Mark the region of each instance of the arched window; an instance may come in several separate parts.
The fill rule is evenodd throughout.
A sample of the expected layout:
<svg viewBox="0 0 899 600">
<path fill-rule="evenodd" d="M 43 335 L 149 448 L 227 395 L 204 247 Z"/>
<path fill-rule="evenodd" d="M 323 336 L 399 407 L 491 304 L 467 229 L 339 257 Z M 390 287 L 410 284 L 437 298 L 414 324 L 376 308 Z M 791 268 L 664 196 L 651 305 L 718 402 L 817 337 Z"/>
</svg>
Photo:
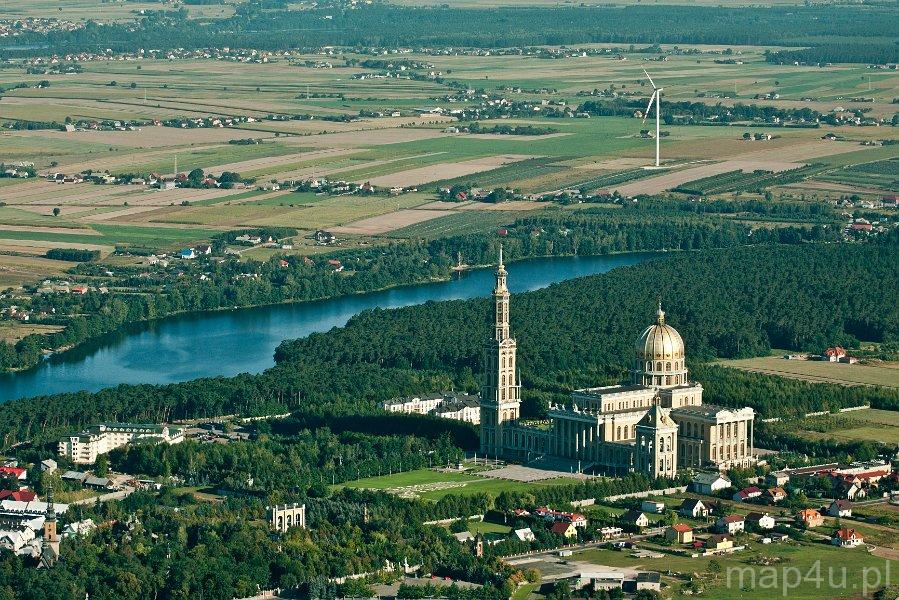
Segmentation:
<svg viewBox="0 0 899 600">
<path fill-rule="evenodd" d="M 658 371 L 662 371 L 663 367 L 662 366 L 662 362 L 657 362 L 656 369 Z"/>
<path fill-rule="evenodd" d="M 671 362 L 667 362 L 666 365 L 666 370 L 670 371 L 672 368 L 672 364 Z"/>
<path fill-rule="evenodd" d="M 645 370 L 650 371 L 652 368 L 652 363 L 650 362 L 646 362 L 645 366 Z"/>
<path fill-rule="evenodd" d="M 622 439 L 622 431 L 621 426 L 618 426 L 617 429 L 617 435 L 616 439 Z"/>
</svg>

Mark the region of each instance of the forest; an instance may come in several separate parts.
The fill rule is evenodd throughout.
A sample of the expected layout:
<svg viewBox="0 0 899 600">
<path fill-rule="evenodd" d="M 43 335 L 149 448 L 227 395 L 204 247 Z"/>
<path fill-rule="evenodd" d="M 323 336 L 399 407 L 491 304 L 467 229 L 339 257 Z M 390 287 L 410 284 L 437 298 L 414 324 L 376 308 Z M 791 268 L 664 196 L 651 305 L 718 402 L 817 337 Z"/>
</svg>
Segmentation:
<svg viewBox="0 0 899 600">
<path fill-rule="evenodd" d="M 895 241 L 881 244 L 816 244 L 757 246 L 678 253 L 603 275 L 573 280 L 512 298 L 512 326 L 520 347 L 525 415 L 539 417 L 549 400 L 564 400 L 573 388 L 614 382 L 626 377 L 632 343 L 651 319 L 660 297 L 670 321 L 684 336 L 690 365 L 706 387 L 709 403 L 751 405 L 763 414 L 794 414 L 868 403 L 885 408 L 899 407 L 899 392 L 876 388 L 850 388 L 790 381 L 700 364 L 716 357 L 743 357 L 766 354 L 772 347 L 821 351 L 830 345 L 857 346 L 860 341 L 895 341 L 899 336 L 899 313 L 892 296 L 899 283 Z M 29 439 L 44 443 L 66 431 L 104 420 L 154 422 L 228 414 L 270 414 L 292 409 L 306 426 L 327 425 L 338 431 L 367 432 L 359 415 L 376 413 L 378 402 L 398 396 L 449 389 L 476 390 L 479 386 L 481 347 L 488 328 L 489 304 L 485 299 L 424 304 L 397 310 L 373 310 L 354 317 L 345 327 L 282 344 L 276 352 L 277 366 L 261 374 L 212 378 L 162 386 L 124 385 L 94 393 L 70 393 L 9 402 L 0 406 L 0 425 L 6 446 Z M 408 426 L 398 421 L 381 433 L 408 432 Z M 465 432 L 446 432 L 465 448 Z"/>
<path fill-rule="evenodd" d="M 863 62 L 882 62 L 884 48 L 892 45 L 899 19 L 891 6 L 854 5 L 850 11 L 841 5 L 768 6 L 761 17 L 757 8 L 674 5 L 652 6 L 565 6 L 486 8 L 413 8 L 380 3 L 356 5 L 352 11 L 329 7 L 300 11 L 282 10 L 278 4 L 251 2 L 239 5 L 233 18 L 202 21 L 203 27 L 187 19 L 186 10 L 150 12 L 137 23 L 99 24 L 91 21 L 82 29 L 44 34 L 30 33 L 16 38 L 16 49 L 0 50 L 7 56 L 45 52 L 43 44 L 58 53 L 109 48 L 120 52 L 146 48 L 250 47 L 264 49 L 308 48 L 326 45 L 349 46 L 445 46 L 504 47 L 604 42 L 808 46 L 825 48 L 836 57 L 846 47 L 853 60 Z"/>
</svg>

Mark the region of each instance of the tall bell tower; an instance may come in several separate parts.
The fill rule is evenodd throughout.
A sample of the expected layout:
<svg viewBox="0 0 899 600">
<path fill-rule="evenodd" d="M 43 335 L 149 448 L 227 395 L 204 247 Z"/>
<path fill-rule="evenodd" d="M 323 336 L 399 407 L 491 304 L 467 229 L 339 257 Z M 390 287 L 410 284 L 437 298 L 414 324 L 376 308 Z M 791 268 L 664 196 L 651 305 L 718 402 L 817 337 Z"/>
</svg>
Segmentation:
<svg viewBox="0 0 899 600">
<path fill-rule="evenodd" d="M 503 450 L 506 445 L 503 439 L 503 425 L 518 420 L 520 415 L 520 385 L 516 362 L 516 340 L 511 337 L 509 316 L 510 296 L 507 286 L 507 273 L 503 261 L 502 247 L 500 245 L 495 287 L 493 292 L 494 306 L 494 327 L 493 336 L 485 343 L 484 358 L 484 381 L 480 400 L 481 423 L 481 452 L 495 457 L 503 454 Z"/>
</svg>

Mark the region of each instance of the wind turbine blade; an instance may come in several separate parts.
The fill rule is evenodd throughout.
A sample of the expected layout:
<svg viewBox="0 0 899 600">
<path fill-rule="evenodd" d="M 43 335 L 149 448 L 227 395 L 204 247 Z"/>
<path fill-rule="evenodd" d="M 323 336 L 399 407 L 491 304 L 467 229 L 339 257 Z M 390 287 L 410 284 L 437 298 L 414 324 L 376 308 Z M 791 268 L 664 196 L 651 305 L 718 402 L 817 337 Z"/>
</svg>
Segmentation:
<svg viewBox="0 0 899 600">
<path fill-rule="evenodd" d="M 644 73 L 652 86 L 655 90 L 656 87 L 653 81 L 646 70 L 644 69 L 643 68 Z"/>
<path fill-rule="evenodd" d="M 656 95 L 656 91 L 653 91 L 653 93 L 650 98 L 647 107 L 646 111 L 644 113 L 642 122 L 645 124 L 645 122 L 649 115 L 652 107 L 653 102 L 655 99 Z"/>
</svg>

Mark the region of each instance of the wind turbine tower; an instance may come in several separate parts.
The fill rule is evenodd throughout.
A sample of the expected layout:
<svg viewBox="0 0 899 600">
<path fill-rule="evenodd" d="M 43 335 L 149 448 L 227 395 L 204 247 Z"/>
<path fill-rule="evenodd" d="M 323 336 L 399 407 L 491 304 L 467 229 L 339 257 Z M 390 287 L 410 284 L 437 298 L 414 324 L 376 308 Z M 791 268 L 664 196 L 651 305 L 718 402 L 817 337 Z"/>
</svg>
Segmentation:
<svg viewBox="0 0 899 600">
<path fill-rule="evenodd" d="M 660 98 L 663 88 L 656 86 L 644 68 L 644 73 L 649 81 L 653 88 L 653 92 L 649 100 L 643 119 L 644 125 L 650 113 L 654 100 L 655 102 L 655 143 L 656 147 L 655 158 L 655 167 L 660 167 Z"/>
</svg>

